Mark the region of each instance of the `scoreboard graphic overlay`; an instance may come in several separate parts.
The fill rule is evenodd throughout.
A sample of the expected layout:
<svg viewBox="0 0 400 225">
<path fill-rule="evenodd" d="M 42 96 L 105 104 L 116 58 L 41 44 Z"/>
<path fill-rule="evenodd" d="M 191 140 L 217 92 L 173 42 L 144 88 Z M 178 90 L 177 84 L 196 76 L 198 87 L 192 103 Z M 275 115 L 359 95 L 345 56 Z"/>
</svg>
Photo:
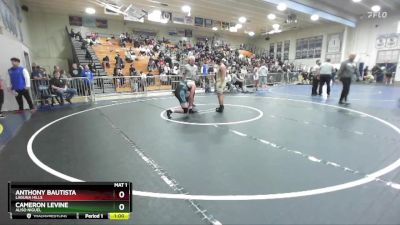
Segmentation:
<svg viewBox="0 0 400 225">
<path fill-rule="evenodd" d="M 99 219 L 122 220 L 128 220 L 132 211 L 132 186 L 131 182 L 96 182 L 70 183 L 14 182 L 8 182 L 8 189 L 9 193 L 8 210 L 11 219 Z"/>
</svg>

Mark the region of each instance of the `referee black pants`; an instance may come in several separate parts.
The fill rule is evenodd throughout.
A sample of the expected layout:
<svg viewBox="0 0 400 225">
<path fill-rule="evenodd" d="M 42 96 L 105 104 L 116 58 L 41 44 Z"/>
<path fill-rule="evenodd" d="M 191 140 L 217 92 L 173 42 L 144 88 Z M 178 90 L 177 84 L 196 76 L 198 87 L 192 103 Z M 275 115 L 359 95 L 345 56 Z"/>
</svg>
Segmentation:
<svg viewBox="0 0 400 225">
<path fill-rule="evenodd" d="M 339 103 L 340 102 L 347 101 L 347 99 L 350 89 L 351 82 L 351 78 L 341 78 L 341 79 L 343 86 L 342 92 L 341 95 Z"/>
<path fill-rule="evenodd" d="M 313 76 L 312 85 L 312 95 L 317 95 L 317 92 L 319 81 L 316 76 Z"/>
<path fill-rule="evenodd" d="M 317 94 L 322 95 L 322 89 L 325 84 L 327 85 L 327 95 L 330 95 L 330 87 L 331 75 L 320 75 L 319 88 L 319 93 Z"/>
</svg>

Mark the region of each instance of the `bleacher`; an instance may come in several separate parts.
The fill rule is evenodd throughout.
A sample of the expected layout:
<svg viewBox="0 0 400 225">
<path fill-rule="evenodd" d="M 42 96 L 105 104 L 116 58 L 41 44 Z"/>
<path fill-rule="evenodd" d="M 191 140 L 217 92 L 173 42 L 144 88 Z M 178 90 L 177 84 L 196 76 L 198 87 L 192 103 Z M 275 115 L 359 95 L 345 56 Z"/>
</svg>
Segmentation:
<svg viewBox="0 0 400 225">
<path fill-rule="evenodd" d="M 83 65 L 92 63 L 95 71 L 95 76 L 94 91 L 97 93 L 131 92 L 135 89 L 143 88 L 144 82 L 146 86 L 146 91 L 161 90 L 171 90 L 173 81 L 176 78 L 169 77 L 166 83 L 160 81 L 159 72 L 157 69 L 150 72 L 147 68 L 150 57 L 148 56 L 139 56 L 139 49 L 133 47 L 131 43 L 127 43 L 125 48 L 119 46 L 119 39 L 109 39 L 107 44 L 107 37 L 99 37 L 96 44 L 92 46 L 86 46 L 91 56 L 92 60 L 86 58 L 86 50 L 81 48 L 82 42 L 68 35 L 69 39 L 70 39 L 74 58 L 72 62 Z M 147 77 L 145 82 L 137 78 L 130 78 L 123 79 L 124 82 L 120 85 L 115 85 L 122 80 L 116 77 L 113 77 L 115 65 L 115 58 L 118 52 L 120 56 L 124 61 L 124 67 L 122 71 L 124 76 L 129 76 L 129 69 L 132 63 L 135 66 L 137 73 L 143 72 L 146 74 L 151 74 L 156 76 L 154 77 Z M 131 63 L 126 62 L 125 55 L 126 50 L 132 48 L 135 53 L 137 59 Z M 106 56 L 108 56 L 110 60 L 110 67 L 102 68 L 102 59 Z M 66 30 L 68 34 L 68 29 L 66 29 Z"/>
<path fill-rule="evenodd" d="M 148 62 L 149 60 L 149 56 L 139 56 L 139 49 L 133 47 L 131 43 L 126 43 L 126 49 L 119 46 L 118 39 L 112 39 L 111 38 L 109 42 L 113 45 L 107 45 L 107 38 L 103 37 L 100 37 L 97 44 L 91 47 L 97 58 L 101 60 L 106 56 L 108 56 L 110 60 L 110 68 L 106 68 L 106 74 L 112 77 L 115 66 L 115 58 L 118 52 L 123 60 L 124 60 L 125 66 L 122 72 L 125 76 L 129 74 L 129 66 L 133 63 L 135 67 L 137 72 L 143 71 L 145 74 L 149 73 L 147 69 Z M 125 61 L 125 54 L 126 50 L 131 48 L 131 46 L 134 51 L 138 59 L 131 63 Z M 159 73 L 157 70 L 150 72 L 154 75 L 158 75 Z"/>
</svg>

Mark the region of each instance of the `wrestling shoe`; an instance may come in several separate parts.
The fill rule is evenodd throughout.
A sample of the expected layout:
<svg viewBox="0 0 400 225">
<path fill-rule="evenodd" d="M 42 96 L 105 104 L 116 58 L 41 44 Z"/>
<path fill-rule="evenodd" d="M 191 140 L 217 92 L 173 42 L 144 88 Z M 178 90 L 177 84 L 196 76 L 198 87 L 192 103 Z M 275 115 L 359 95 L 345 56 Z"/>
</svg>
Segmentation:
<svg viewBox="0 0 400 225">
<path fill-rule="evenodd" d="M 198 113 L 198 111 L 196 109 L 192 108 L 193 109 L 189 109 L 189 114 Z"/>
<path fill-rule="evenodd" d="M 216 108 L 216 112 L 222 113 L 224 110 L 224 106 L 222 105 L 218 108 Z"/>
<path fill-rule="evenodd" d="M 169 119 L 173 118 L 171 116 L 172 112 L 173 114 L 172 110 L 167 110 L 167 115 L 168 119 Z"/>
</svg>

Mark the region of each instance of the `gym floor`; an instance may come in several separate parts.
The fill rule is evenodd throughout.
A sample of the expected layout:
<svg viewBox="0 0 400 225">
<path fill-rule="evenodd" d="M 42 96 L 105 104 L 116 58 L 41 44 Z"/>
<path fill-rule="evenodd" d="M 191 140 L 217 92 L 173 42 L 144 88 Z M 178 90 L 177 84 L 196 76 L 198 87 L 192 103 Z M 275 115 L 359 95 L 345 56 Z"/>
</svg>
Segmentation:
<svg viewBox="0 0 400 225">
<path fill-rule="evenodd" d="M 0 149 L 0 200 L 0 224 L 110 224 L 110 221 L 12 221 L 7 218 L 7 181 L 133 181 L 134 192 L 132 217 L 129 221 L 113 222 L 119 224 L 400 224 L 400 152 L 398 148 L 400 137 L 399 101 L 400 88 L 374 85 L 353 85 L 350 94 L 351 106 L 343 107 L 337 105 L 341 85 L 334 85 L 331 97 L 310 97 L 311 87 L 300 85 L 273 87 L 251 94 L 226 95 L 225 100 L 225 111 L 222 115 L 215 112 L 217 97 L 213 94 L 197 94 L 195 100 L 199 113 L 190 115 L 173 114 L 171 120 L 166 119 L 165 109 L 179 105 L 173 96 L 113 101 L 104 101 L 93 104 L 77 104 L 52 111 L 9 115 L 6 120 L 17 122 L 11 139 Z"/>
</svg>

